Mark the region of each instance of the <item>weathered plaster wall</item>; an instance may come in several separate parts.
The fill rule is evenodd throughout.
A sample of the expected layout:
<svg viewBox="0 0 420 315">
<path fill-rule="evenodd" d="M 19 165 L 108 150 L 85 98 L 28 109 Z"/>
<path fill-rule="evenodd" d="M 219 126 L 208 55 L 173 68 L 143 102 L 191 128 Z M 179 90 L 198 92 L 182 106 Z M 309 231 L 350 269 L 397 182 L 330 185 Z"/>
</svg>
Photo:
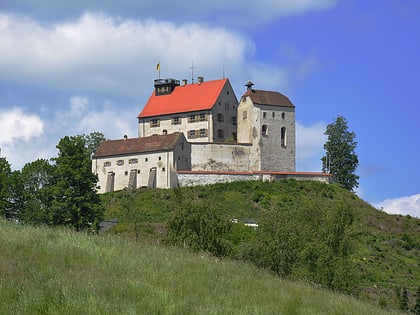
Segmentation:
<svg viewBox="0 0 420 315">
<path fill-rule="evenodd" d="M 193 143 L 191 146 L 191 170 L 217 171 L 232 172 L 230 171 L 243 172 L 256 169 L 257 165 L 257 161 L 255 160 L 255 156 L 251 154 L 252 146 L 248 144 L 204 143 Z"/>
</svg>

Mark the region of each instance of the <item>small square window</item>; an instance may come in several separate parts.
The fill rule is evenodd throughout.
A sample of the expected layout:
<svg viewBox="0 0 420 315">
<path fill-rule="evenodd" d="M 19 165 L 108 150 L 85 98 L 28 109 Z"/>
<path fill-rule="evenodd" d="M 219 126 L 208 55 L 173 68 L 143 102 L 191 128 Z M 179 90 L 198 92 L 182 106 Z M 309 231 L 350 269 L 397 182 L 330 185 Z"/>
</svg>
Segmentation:
<svg viewBox="0 0 420 315">
<path fill-rule="evenodd" d="M 161 161 L 161 156 L 160 157 L 159 155 L 158 160 Z"/>
<path fill-rule="evenodd" d="M 163 172 L 166 172 L 164 171 L 166 170 L 164 166 L 162 169 Z"/>
</svg>

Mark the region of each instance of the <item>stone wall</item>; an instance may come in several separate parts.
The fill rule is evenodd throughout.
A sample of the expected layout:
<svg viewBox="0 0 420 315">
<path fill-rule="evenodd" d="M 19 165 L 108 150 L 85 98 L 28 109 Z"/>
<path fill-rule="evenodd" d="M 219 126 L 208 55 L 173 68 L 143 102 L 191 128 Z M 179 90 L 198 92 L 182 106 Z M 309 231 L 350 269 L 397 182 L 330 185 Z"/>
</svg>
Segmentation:
<svg viewBox="0 0 420 315">
<path fill-rule="evenodd" d="M 304 180 L 310 180 L 322 182 L 328 184 L 332 182 L 332 176 L 326 173 L 308 172 L 231 172 L 222 172 L 178 171 L 178 182 L 179 186 L 193 186 L 206 185 L 218 183 L 224 183 L 238 181 L 260 180 L 261 181 L 274 181 L 287 179 Z"/>
</svg>

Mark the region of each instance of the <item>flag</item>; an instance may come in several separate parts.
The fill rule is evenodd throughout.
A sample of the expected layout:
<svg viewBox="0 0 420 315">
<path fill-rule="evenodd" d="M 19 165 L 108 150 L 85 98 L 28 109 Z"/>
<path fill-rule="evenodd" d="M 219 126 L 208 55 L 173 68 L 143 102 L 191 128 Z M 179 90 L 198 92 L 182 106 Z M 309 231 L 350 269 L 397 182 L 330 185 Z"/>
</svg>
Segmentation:
<svg viewBox="0 0 420 315">
<path fill-rule="evenodd" d="M 157 71 L 160 71 L 160 62 L 159 62 L 156 67 Z"/>
</svg>

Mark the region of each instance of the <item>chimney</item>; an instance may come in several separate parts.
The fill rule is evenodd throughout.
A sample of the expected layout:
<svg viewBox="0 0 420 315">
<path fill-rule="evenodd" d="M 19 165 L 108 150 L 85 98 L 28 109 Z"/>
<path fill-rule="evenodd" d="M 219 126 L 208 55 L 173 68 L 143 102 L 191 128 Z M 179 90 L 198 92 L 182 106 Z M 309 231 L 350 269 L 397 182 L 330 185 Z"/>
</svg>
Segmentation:
<svg viewBox="0 0 420 315">
<path fill-rule="evenodd" d="M 183 87 L 184 86 L 187 85 L 187 79 L 183 79 L 182 82 Z"/>
<path fill-rule="evenodd" d="M 198 83 L 200 84 L 204 82 L 204 77 L 202 76 L 198 76 Z"/>
</svg>

